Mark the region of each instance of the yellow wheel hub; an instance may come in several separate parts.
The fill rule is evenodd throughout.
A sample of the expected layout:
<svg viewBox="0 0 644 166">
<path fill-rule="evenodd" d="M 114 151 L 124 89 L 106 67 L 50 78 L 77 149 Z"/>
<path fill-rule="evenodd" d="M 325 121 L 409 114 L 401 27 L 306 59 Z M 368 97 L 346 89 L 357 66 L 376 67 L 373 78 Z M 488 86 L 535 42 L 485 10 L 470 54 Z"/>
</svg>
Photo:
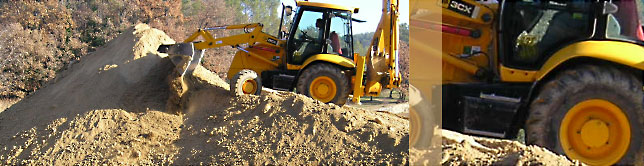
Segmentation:
<svg viewBox="0 0 644 166">
<path fill-rule="evenodd" d="M 257 84 L 255 80 L 247 80 L 247 82 L 246 80 L 242 86 L 242 90 L 244 94 L 254 94 L 254 93 L 257 89 Z"/>
<path fill-rule="evenodd" d="M 335 83 L 330 77 L 325 76 L 321 76 L 316 78 L 311 82 L 309 89 L 309 93 L 313 98 L 326 103 L 332 101 L 337 93 L 337 87 Z"/>
<path fill-rule="evenodd" d="M 586 122 L 584 124 L 581 129 L 580 135 L 582 140 L 584 144 L 588 145 L 591 148 L 596 148 L 600 147 L 604 145 L 608 142 L 609 136 L 609 130 L 608 126 L 605 122 L 601 120 L 594 119 Z"/>
<path fill-rule="evenodd" d="M 600 99 L 592 99 L 578 103 L 569 110 L 562 121 L 559 134 L 561 145 L 566 155 L 573 159 L 576 159 L 591 165 L 612 165 L 619 161 L 626 153 L 630 143 L 631 133 L 629 121 L 626 116 L 619 107 L 608 101 Z"/>
</svg>

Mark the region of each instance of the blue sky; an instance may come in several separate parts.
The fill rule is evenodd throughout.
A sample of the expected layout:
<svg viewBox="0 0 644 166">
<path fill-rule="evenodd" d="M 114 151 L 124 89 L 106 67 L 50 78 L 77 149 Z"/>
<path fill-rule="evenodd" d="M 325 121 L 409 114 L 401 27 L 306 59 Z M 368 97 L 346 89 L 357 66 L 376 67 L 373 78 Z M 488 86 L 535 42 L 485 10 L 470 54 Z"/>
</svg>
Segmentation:
<svg viewBox="0 0 644 166">
<path fill-rule="evenodd" d="M 353 33 L 356 34 L 367 32 L 373 32 L 377 26 L 380 20 L 381 13 L 382 7 L 382 0 L 309 0 L 315 2 L 319 2 L 335 4 L 351 7 L 355 7 L 359 8 L 359 13 L 352 16 L 355 18 L 368 21 L 364 23 L 360 23 L 354 22 Z M 399 17 L 399 23 L 409 23 L 409 5 L 408 0 L 400 0 Z M 279 0 L 286 5 L 290 5 L 295 7 L 295 0 Z M 281 6 L 278 10 L 281 12 Z"/>
</svg>

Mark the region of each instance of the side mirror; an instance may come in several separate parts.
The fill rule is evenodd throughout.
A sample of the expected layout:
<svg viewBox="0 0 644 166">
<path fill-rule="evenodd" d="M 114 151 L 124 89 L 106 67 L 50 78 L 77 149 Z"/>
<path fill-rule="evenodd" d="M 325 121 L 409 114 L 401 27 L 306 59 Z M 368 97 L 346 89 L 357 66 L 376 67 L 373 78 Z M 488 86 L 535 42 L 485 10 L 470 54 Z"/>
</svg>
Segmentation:
<svg viewBox="0 0 644 166">
<path fill-rule="evenodd" d="M 603 7 L 603 14 L 612 14 L 617 13 L 619 8 L 618 7 L 618 6 L 611 2 L 605 1 Z"/>
<path fill-rule="evenodd" d="M 292 14 L 292 8 L 293 10 L 292 6 L 286 6 L 285 8 L 285 12 L 286 16 L 291 16 Z"/>
</svg>

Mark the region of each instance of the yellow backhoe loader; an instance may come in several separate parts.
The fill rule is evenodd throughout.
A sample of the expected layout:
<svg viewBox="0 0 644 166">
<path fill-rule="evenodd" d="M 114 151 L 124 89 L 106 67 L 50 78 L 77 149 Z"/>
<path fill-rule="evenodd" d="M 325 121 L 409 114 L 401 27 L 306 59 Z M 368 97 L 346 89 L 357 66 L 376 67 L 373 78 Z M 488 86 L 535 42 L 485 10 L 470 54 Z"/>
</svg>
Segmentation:
<svg viewBox="0 0 644 166">
<path fill-rule="evenodd" d="M 441 7 L 442 12 L 415 13 L 410 19 L 410 33 L 426 31 L 442 32 L 442 48 L 428 48 L 424 50 L 443 50 L 438 52 L 427 51 L 427 55 L 413 54 L 412 59 L 416 56 L 429 56 L 442 59 L 442 89 L 431 98 L 442 98 L 442 128 L 475 135 L 502 138 L 515 138 L 520 129 L 525 129 L 526 144 L 538 145 L 590 165 L 644 165 L 644 149 L 642 137 L 644 133 L 643 84 L 644 72 L 644 34 L 642 30 L 644 3 L 640 0 L 609 1 L 605 0 L 520 0 L 514 1 L 480 0 L 435 0 L 425 5 L 436 5 Z M 423 46 L 424 40 L 410 39 L 413 46 Z M 443 19 L 439 22 L 430 20 L 437 15 Z M 417 74 L 412 72 L 412 78 Z"/>
<path fill-rule="evenodd" d="M 383 88 L 397 88 L 401 82 L 398 70 L 398 28 L 397 24 L 398 10 L 398 0 L 384 0 L 382 17 L 377 28 L 367 55 L 360 55 L 354 53 L 352 27 L 353 22 L 363 22 L 352 17 L 352 13 L 357 13 L 359 9 L 330 4 L 304 1 L 296 1 L 298 9 L 294 11 L 292 7 L 283 5 L 282 16 L 278 36 L 272 36 L 262 31 L 263 25 L 259 23 L 213 27 L 200 29 L 181 43 L 159 46 L 158 51 L 162 53 L 168 53 L 175 65 L 186 65 L 185 69 L 179 69 L 182 77 L 191 75 L 196 66 L 199 65 L 205 49 L 226 46 L 231 46 L 238 49 L 233 60 L 227 75 L 230 80 L 230 91 L 236 95 L 252 94 L 259 95 L 262 87 L 282 90 L 295 91 L 326 103 L 345 104 L 351 94 L 354 101 L 359 103 L 361 96 L 377 96 Z M 214 38 L 209 31 L 242 29 L 245 33 L 221 38 Z M 294 13 L 292 20 L 288 19 Z M 202 40 L 197 41 L 201 36 Z"/>
</svg>

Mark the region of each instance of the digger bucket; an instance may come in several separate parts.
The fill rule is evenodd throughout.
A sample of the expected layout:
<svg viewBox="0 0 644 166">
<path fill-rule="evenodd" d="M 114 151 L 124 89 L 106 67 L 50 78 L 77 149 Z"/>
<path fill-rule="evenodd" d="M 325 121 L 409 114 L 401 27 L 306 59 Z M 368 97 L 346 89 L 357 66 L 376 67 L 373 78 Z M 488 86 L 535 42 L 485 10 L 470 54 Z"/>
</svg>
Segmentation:
<svg viewBox="0 0 644 166">
<path fill-rule="evenodd" d="M 186 74 L 191 75 L 197 66 L 199 65 L 205 51 L 206 50 L 194 50 L 194 43 L 176 43 L 178 44 L 160 45 L 157 50 L 157 51 L 161 53 L 166 53 L 169 55 L 172 62 L 175 66 L 179 66 L 176 68 L 179 73 L 181 73 L 182 78 Z M 185 68 L 182 66 L 185 65 Z"/>
</svg>

